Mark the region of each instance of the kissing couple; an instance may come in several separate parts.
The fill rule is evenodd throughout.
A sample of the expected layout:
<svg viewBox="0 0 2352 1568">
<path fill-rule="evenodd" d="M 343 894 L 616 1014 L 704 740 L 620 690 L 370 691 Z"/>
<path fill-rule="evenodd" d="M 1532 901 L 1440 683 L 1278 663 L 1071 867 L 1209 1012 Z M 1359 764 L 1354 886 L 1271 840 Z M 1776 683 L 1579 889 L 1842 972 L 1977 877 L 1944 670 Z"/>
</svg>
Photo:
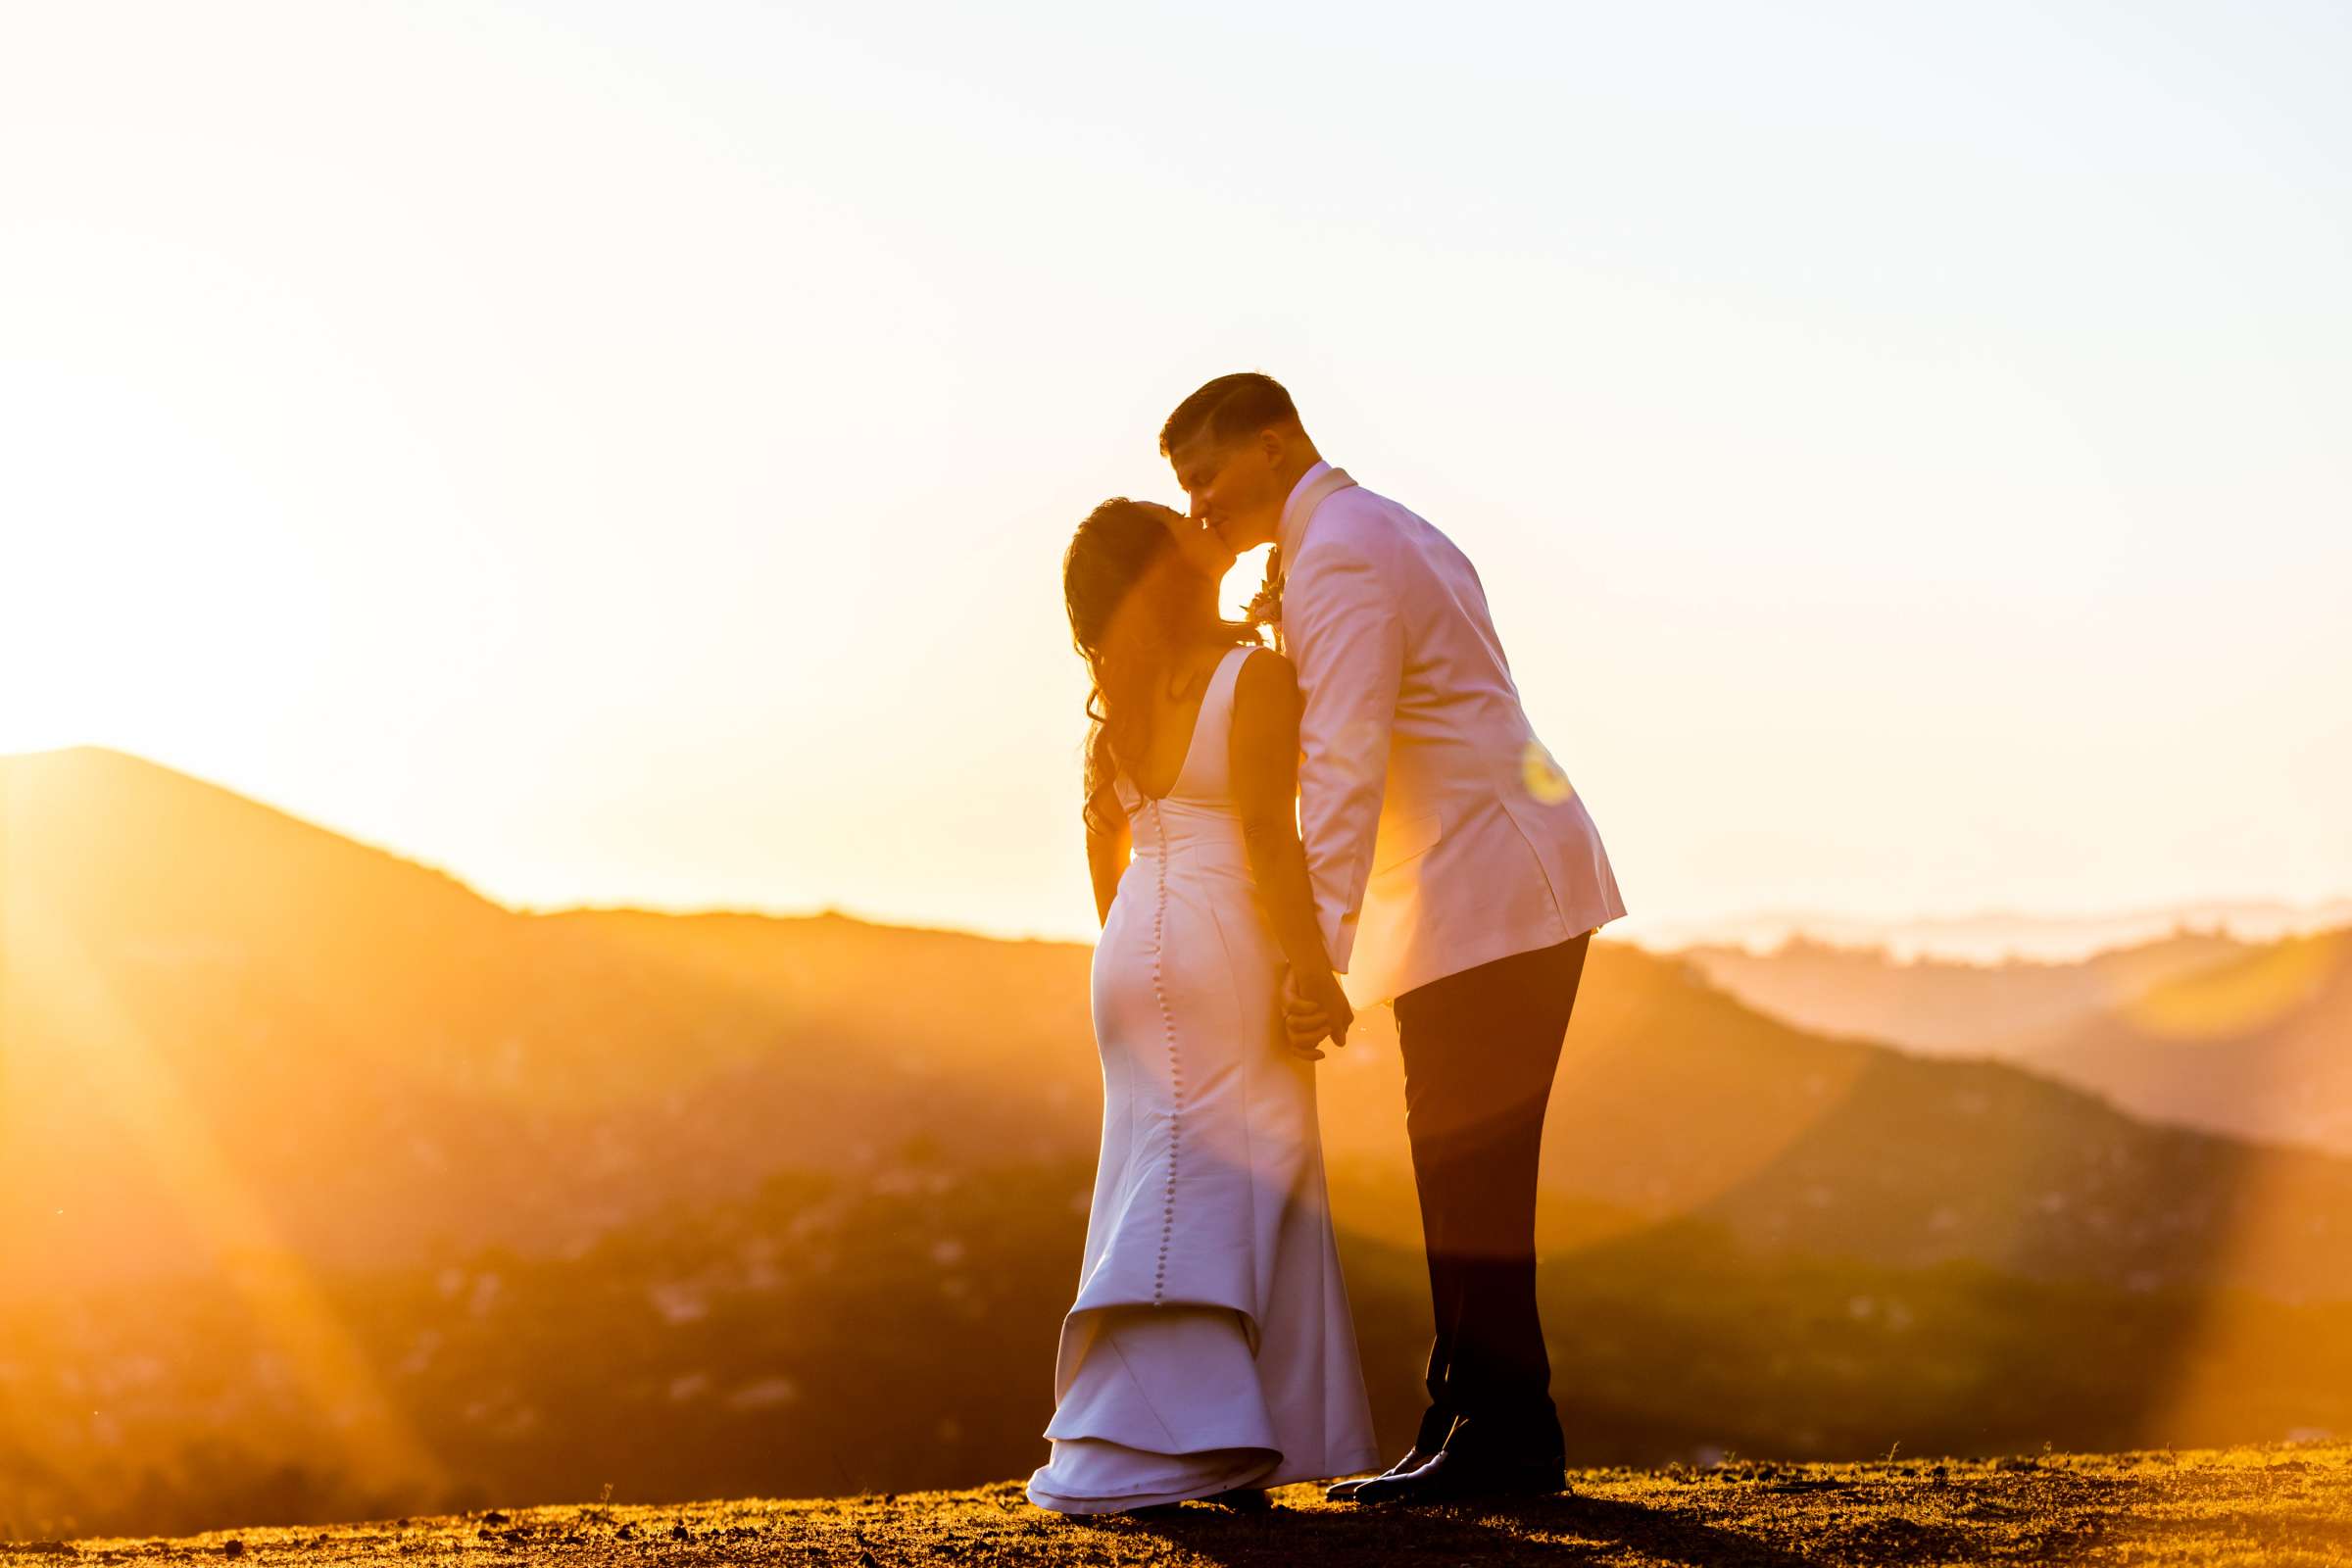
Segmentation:
<svg viewBox="0 0 2352 1568">
<path fill-rule="evenodd" d="M 1064 1514 L 1126 1512 L 1202 1499 L 1262 1508 L 1266 1487 L 1372 1472 L 1380 1463 L 1328 1204 L 1312 1063 L 1346 1042 L 1357 1009 L 1393 1000 L 1403 1059 L 1406 1121 L 1428 1256 L 1435 1334 L 1425 1376 L 1430 1402 L 1409 1450 L 1384 1473 L 1331 1485 L 1327 1496 L 1365 1504 L 1549 1494 L 1564 1488 L 1563 1443 L 1535 1296 L 1534 1223 L 1543 1120 L 1592 932 L 1625 912 L 1605 852 L 1583 803 L 1528 722 L 1472 564 L 1438 528 L 1323 461 L 1279 382 L 1244 372 L 1211 380 L 1177 406 L 1159 436 L 1190 512 L 1124 498 L 1103 502 L 1079 525 L 1062 564 L 1072 636 L 1093 676 L 1082 817 L 1102 934 L 1091 967 L 1092 1014 L 1105 1087 L 1102 1144 L 1078 1292 L 1059 1334 L 1049 1460 L 1028 1483 L 1032 1501 Z M 1275 627 L 1275 647 L 1219 614 L 1220 580 L 1242 551 L 1274 544 L 1252 619 Z"/>
</svg>

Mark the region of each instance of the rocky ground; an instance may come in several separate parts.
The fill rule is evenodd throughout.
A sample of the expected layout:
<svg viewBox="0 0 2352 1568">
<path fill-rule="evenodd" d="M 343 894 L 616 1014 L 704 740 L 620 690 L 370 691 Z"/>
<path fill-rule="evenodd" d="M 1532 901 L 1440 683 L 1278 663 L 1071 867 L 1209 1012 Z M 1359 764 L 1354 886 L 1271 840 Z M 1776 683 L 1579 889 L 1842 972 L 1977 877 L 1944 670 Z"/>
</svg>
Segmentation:
<svg viewBox="0 0 2352 1568">
<path fill-rule="evenodd" d="M 1284 1489 L 1271 1512 L 1250 1515 L 1198 1504 L 1156 1518 L 1070 1521 L 1034 1509 L 1013 1482 L 969 1491 L 809 1500 L 740 1499 L 653 1506 L 551 1505 L 334 1526 L 225 1531 L 171 1540 L 95 1539 L 0 1544 L 0 1565 L 213 1561 L 384 1563 L 452 1556 L 479 1563 L 790 1563 L 863 1568 L 956 1564 L 1150 1565 L 1153 1568 L 1294 1568 L 1298 1565 L 1604 1564 L 1617 1568 L 1897 1564 L 2210 1564 L 2264 1568 L 2352 1568 L 2352 1442 L 2200 1451 L 1799 1465 L 1732 1460 L 1707 1470 L 1597 1470 L 1572 1474 L 1573 1495 L 1504 1507 L 1368 1509 L 1324 1503 L 1315 1488 Z"/>
</svg>

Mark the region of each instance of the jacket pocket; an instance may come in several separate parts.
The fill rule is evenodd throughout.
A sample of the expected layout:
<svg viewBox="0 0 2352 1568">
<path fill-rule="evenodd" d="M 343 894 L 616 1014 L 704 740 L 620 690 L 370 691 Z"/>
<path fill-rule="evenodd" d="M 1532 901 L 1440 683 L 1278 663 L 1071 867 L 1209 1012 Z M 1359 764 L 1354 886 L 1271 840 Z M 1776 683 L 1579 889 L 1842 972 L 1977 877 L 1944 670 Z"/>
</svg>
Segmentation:
<svg viewBox="0 0 2352 1568">
<path fill-rule="evenodd" d="M 1376 843 L 1374 863 L 1370 875 L 1377 877 L 1399 866 L 1432 848 L 1442 836 L 1442 815 L 1434 810 L 1396 824 L 1393 831 L 1382 830 Z"/>
</svg>

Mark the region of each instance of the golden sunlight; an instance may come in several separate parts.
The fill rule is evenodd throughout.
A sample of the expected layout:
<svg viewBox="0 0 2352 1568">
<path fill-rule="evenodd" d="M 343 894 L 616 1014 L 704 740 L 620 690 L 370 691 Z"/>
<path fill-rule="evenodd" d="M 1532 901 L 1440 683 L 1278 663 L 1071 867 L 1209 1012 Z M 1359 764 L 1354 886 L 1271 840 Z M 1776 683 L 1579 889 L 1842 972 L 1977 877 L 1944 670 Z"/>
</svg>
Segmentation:
<svg viewBox="0 0 2352 1568">
<path fill-rule="evenodd" d="M 2126 1010 L 2132 1021 L 2154 1035 L 2178 1039 L 2218 1039 L 2260 1028 L 2307 1004 L 2323 990 L 2352 945 L 2341 931 L 2292 938 L 2256 950 L 2240 960 L 2214 971 L 2201 972 L 2162 985 L 2135 1000 Z"/>
<path fill-rule="evenodd" d="M 78 1080 L 84 1115 L 109 1122 L 135 1143 L 157 1177 L 157 1186 L 179 1201 L 191 1230 L 203 1238 L 253 1317 L 284 1357 L 306 1395 L 346 1446 L 346 1457 L 361 1474 L 403 1482 L 439 1483 L 446 1475 L 311 1281 L 309 1265 L 285 1245 L 216 1144 L 210 1129 L 131 1020 L 112 1004 L 82 952 L 32 890 L 14 882 L 6 888 L 4 935 L 10 974 L 0 1045 L 0 1085 L 62 1072 Z M 24 1055 L 44 1041 L 66 1045 L 71 1058 L 35 1063 Z M 61 1211 L 55 1216 L 61 1229 L 88 1223 L 87 1217 Z"/>
<path fill-rule="evenodd" d="M 1262 584 L 1271 546 L 1266 546 L 1244 552 L 1224 576 L 1220 590 L 1220 612 L 1230 618 L 1241 618 Z"/>
</svg>

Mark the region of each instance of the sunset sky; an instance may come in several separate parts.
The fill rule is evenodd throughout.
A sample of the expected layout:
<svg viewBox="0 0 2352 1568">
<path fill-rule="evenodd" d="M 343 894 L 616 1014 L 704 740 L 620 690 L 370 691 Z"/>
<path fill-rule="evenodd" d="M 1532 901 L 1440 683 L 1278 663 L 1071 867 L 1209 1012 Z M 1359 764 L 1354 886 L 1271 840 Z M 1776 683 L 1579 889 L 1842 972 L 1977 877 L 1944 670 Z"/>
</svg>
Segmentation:
<svg viewBox="0 0 2352 1568">
<path fill-rule="evenodd" d="M 1986 908 L 2086 912 L 2230 896 L 2318 902 L 2352 883 L 2352 14 L 2340 5 L 1601 6 L 258 4 L 19 6 L 0 42 L 0 753 L 91 742 L 138 753 L 441 866 L 508 902 L 850 910 L 1010 934 L 1091 931 L 1075 796 L 1084 682 L 1058 600 L 1058 555 L 1079 515 L 1106 494 L 1181 500 L 1153 443 L 1166 410 L 1208 375 L 1257 367 L 1289 383 L 1326 455 L 1448 531 L 1479 564 L 1533 718 L 1591 805 L 1640 920 L 1802 906 L 1874 919 Z"/>
</svg>

